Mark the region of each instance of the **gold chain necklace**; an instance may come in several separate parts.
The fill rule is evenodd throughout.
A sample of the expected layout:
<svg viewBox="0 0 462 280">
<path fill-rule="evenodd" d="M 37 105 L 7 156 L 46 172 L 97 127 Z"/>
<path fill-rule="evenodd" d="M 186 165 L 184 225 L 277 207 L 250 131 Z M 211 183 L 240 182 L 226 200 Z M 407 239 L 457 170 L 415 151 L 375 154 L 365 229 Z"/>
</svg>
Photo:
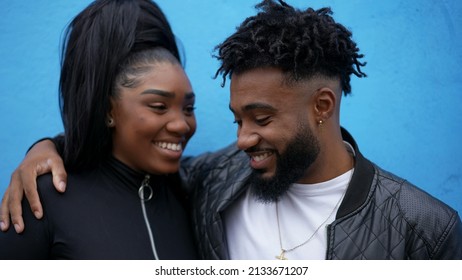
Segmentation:
<svg viewBox="0 0 462 280">
<path fill-rule="evenodd" d="M 276 259 L 283 260 L 288 260 L 285 256 L 285 254 L 295 250 L 307 244 L 316 234 L 327 221 L 328 221 L 335 211 L 340 204 L 346 192 L 347 187 L 334 207 L 329 215 L 318 227 L 306 241 L 289 249 L 284 249 L 282 243 L 282 237 L 279 219 L 278 202 L 276 202 L 276 213 L 278 230 L 281 253 L 277 256 L 275 256 Z M 351 169 L 351 174 L 348 183 L 348 185 L 351 180 L 351 178 L 353 174 L 353 172 Z"/>
</svg>

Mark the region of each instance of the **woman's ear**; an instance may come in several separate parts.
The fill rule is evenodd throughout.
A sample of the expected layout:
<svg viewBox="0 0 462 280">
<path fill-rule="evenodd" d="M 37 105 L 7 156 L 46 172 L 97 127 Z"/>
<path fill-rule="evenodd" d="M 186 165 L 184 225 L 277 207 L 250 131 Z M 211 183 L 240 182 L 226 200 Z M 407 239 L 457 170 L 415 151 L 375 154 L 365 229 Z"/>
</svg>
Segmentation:
<svg viewBox="0 0 462 280">
<path fill-rule="evenodd" d="M 109 113 L 106 119 L 106 125 L 111 128 L 115 126 L 115 122 L 113 117 L 109 116 L 111 115 Z"/>
<path fill-rule="evenodd" d="M 115 126 L 114 111 L 116 107 L 116 105 L 113 99 L 114 98 L 111 98 L 110 103 L 110 107 L 109 112 L 106 117 L 106 125 L 111 128 Z"/>
</svg>

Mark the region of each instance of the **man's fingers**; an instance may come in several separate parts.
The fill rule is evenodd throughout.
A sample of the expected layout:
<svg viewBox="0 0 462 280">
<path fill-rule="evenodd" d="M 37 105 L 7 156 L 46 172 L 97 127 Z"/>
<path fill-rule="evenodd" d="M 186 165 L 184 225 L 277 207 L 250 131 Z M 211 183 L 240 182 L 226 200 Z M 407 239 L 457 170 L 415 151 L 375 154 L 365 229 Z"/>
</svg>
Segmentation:
<svg viewBox="0 0 462 280">
<path fill-rule="evenodd" d="M 14 209 L 12 207 L 21 205 L 22 198 L 24 193 L 30 206 L 32 212 L 37 219 L 41 219 L 43 216 L 43 211 L 37 189 L 36 177 L 35 174 L 32 176 L 23 176 L 21 183 L 22 184 L 20 189 L 25 191 L 12 192 L 10 199 L 10 209 L 12 217 L 18 215 L 22 216 L 22 212 L 16 212 L 16 209 L 23 210 L 19 207 Z"/>
<path fill-rule="evenodd" d="M 37 177 L 44 174 L 49 173 L 51 172 L 51 168 L 49 164 L 47 163 L 51 160 L 45 160 L 47 161 L 42 161 L 37 164 L 35 172 Z"/>
<path fill-rule="evenodd" d="M 52 159 L 48 159 L 47 163 L 49 167 L 50 166 L 53 178 L 53 183 L 56 189 L 60 192 L 65 192 L 67 179 L 67 174 L 64 168 L 64 164 L 61 158 L 59 157 L 53 157 Z"/>
<path fill-rule="evenodd" d="M 22 216 L 23 211 L 22 206 L 22 200 L 25 194 L 30 206 L 30 207 L 36 218 L 40 219 L 43 215 L 43 210 L 37 190 L 37 177 L 51 171 L 53 175 L 53 183 L 57 191 L 64 192 L 67 178 L 67 174 L 64 170 L 63 162 L 59 157 L 53 142 L 49 140 L 45 140 L 35 144 L 29 151 L 20 166 L 13 172 L 10 183 L 3 197 L 0 209 L 0 229 L 6 231 L 12 223 L 15 228 L 16 232 L 21 233 L 24 229 L 24 222 Z"/>
<path fill-rule="evenodd" d="M 23 195 L 22 187 L 20 191 L 19 192 L 17 188 L 10 188 L 9 193 L 7 201 L 6 200 L 11 216 L 11 221 L 17 233 L 21 233 L 24 229 L 24 223 L 22 217 L 22 207 L 21 203 Z"/>
<path fill-rule="evenodd" d="M 8 189 L 7 189 L 2 199 L 1 205 L 0 208 L 0 228 L 2 231 L 6 231 L 9 227 L 9 221 L 10 221 L 8 205 L 7 203 L 8 197 Z"/>
<path fill-rule="evenodd" d="M 18 222 L 22 223 L 22 210 L 21 203 L 24 195 L 24 193 L 28 201 L 31 209 L 35 217 L 38 219 L 42 218 L 43 214 L 43 211 L 37 189 L 37 185 L 36 181 L 39 174 L 43 174 L 49 172 L 49 168 L 45 161 L 44 163 L 35 165 L 34 169 L 29 168 L 28 166 L 24 167 L 19 167 L 17 173 L 19 178 L 16 183 L 15 187 L 11 188 L 9 200 L 9 206 L 12 219 L 13 223 L 14 223 L 13 219 Z M 21 216 L 21 219 L 16 217 Z"/>
</svg>

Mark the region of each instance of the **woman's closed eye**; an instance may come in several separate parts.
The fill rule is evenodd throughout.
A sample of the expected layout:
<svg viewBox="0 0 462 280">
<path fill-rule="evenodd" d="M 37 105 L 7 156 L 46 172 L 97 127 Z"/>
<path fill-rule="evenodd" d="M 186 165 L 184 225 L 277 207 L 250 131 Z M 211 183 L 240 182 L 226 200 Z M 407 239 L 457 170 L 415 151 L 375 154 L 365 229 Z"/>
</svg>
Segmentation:
<svg viewBox="0 0 462 280">
<path fill-rule="evenodd" d="M 185 114 L 188 115 L 193 115 L 196 108 L 196 107 L 193 106 L 193 105 L 189 105 L 185 107 L 184 110 Z"/>
<path fill-rule="evenodd" d="M 162 103 L 156 103 L 148 105 L 148 107 L 157 112 L 164 112 L 168 109 L 166 105 Z"/>
</svg>

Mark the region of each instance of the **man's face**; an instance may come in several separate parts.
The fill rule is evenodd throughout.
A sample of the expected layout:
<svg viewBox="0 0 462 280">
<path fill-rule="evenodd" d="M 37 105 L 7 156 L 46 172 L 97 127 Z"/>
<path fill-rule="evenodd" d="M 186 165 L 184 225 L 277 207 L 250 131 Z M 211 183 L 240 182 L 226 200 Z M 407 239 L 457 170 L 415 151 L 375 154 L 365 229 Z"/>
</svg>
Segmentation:
<svg viewBox="0 0 462 280">
<path fill-rule="evenodd" d="M 319 143 L 311 128 L 309 110 L 312 98 L 311 89 L 305 83 L 296 83 L 289 85 L 283 82 L 283 75 L 279 70 L 272 68 L 265 68 L 248 71 L 238 75 L 234 74 L 231 80 L 231 91 L 230 106 L 238 126 L 238 147 L 250 156 L 250 165 L 254 171 L 250 179 L 254 192 L 259 200 L 266 202 L 274 202 L 289 188 L 290 184 L 300 181 L 307 175 L 307 170 L 316 159 L 319 152 Z"/>
</svg>

